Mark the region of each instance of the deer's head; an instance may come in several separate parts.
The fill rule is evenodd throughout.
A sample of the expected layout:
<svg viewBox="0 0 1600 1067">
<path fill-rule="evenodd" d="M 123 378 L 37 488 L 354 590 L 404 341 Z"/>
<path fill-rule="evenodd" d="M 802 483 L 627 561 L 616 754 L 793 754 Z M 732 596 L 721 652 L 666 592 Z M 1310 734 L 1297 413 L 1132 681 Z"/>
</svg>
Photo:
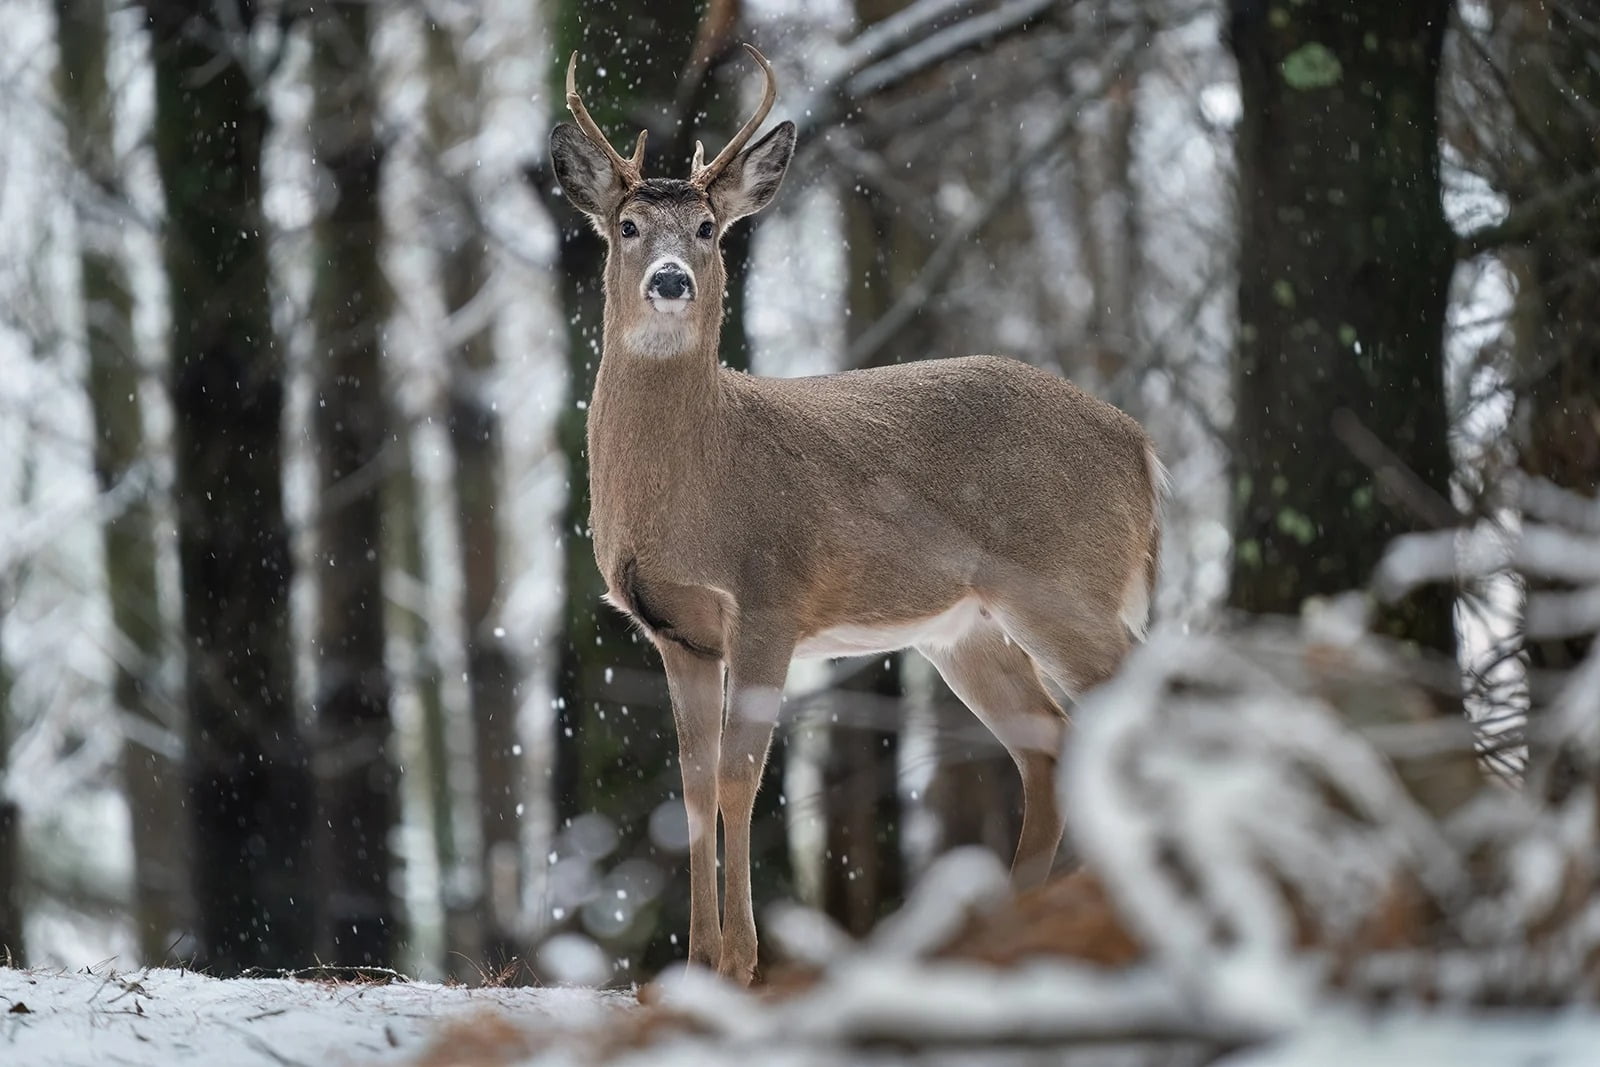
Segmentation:
<svg viewBox="0 0 1600 1067">
<path fill-rule="evenodd" d="M 726 279 L 719 239 L 732 223 L 765 207 L 776 196 L 796 141 L 794 123 L 785 121 L 746 149 L 776 97 L 776 80 L 769 62 L 755 48 L 745 45 L 766 73 L 765 94 L 753 116 L 709 164 L 697 142 L 689 179 L 645 178 L 642 172 L 646 134 L 641 131 L 631 158 L 624 158 L 609 143 L 587 112 L 575 85 L 577 54 L 573 54 L 567 73 L 566 100 L 578 125 L 560 123 L 551 134 L 551 154 L 557 179 L 569 200 L 587 215 L 609 246 L 605 276 L 608 330 L 614 321 L 632 348 L 647 355 L 671 356 L 702 347 L 708 338 L 714 347 Z"/>
</svg>

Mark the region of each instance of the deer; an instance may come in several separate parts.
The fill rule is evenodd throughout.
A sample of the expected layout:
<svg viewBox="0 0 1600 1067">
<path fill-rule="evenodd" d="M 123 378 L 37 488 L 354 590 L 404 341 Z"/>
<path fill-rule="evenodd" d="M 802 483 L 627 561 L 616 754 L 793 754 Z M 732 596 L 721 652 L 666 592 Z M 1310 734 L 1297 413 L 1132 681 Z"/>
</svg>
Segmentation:
<svg viewBox="0 0 1600 1067">
<path fill-rule="evenodd" d="M 690 914 L 687 960 L 743 985 L 752 982 L 759 952 L 750 881 L 750 823 L 790 665 L 796 658 L 863 656 L 916 648 L 1006 749 L 1023 780 L 1023 818 L 1010 876 L 1018 888 L 1037 886 L 1048 876 L 1064 832 L 1054 779 L 1068 719 L 1051 686 L 1069 700 L 1109 678 L 1147 627 L 1158 568 L 1165 471 L 1150 438 L 1134 418 L 1052 373 L 1014 359 L 985 355 L 925 360 L 813 377 L 767 378 L 726 369 L 718 360 L 726 275 L 720 240 L 736 222 L 765 208 L 777 195 L 795 148 L 796 126 L 787 120 L 751 143 L 777 98 L 777 75 L 759 49 L 745 45 L 766 79 L 755 113 L 709 163 L 697 141 L 687 180 L 644 176 L 645 130 L 625 159 L 592 120 L 576 88 L 577 52 L 566 70 L 566 103 L 576 124 L 561 122 L 551 131 L 550 158 L 561 191 L 604 239 L 602 348 L 587 417 L 591 538 L 607 601 L 632 619 L 661 655 L 675 724 L 689 837 Z M 720 813 L 725 874 L 719 912 L 716 831 Z"/>
</svg>

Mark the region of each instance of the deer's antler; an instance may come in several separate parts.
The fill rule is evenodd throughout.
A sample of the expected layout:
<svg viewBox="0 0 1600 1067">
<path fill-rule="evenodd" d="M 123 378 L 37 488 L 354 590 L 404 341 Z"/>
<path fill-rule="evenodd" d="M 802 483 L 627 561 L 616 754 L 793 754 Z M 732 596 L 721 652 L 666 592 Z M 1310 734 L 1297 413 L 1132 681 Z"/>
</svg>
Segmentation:
<svg viewBox="0 0 1600 1067">
<path fill-rule="evenodd" d="M 576 88 L 575 76 L 578 54 L 575 50 L 571 56 L 566 78 L 566 103 L 579 127 L 590 142 L 604 152 L 626 189 L 632 189 L 643 182 L 642 166 L 648 130 L 641 130 L 631 159 L 624 159 L 611 145 L 587 111 Z"/>
<path fill-rule="evenodd" d="M 758 49 L 746 43 L 745 48 L 763 69 L 765 76 L 765 89 L 762 101 L 753 115 L 715 158 L 708 164 L 702 165 L 704 147 L 697 141 L 692 167 L 690 182 L 703 191 L 745 146 L 767 116 L 776 98 L 777 86 L 775 74 L 771 65 Z M 572 99 L 569 81 L 569 104 Z"/>
</svg>

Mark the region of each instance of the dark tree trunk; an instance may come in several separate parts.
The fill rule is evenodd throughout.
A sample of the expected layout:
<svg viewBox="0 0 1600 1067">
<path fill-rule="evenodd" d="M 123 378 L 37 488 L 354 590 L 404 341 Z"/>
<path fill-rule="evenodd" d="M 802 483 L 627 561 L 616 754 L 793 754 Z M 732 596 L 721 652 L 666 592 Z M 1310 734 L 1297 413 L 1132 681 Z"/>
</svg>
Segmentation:
<svg viewBox="0 0 1600 1067">
<path fill-rule="evenodd" d="M 1396 499 L 1347 444 L 1353 432 L 1373 435 L 1431 490 L 1447 502 L 1452 464 L 1447 439 L 1441 340 L 1454 241 L 1442 215 L 1435 97 L 1441 45 L 1450 11 L 1449 0 L 1376 1 L 1296 6 L 1231 0 L 1229 41 L 1239 64 L 1243 107 L 1237 145 L 1240 192 L 1239 342 L 1235 370 L 1235 550 L 1230 603 L 1246 611 L 1295 614 L 1309 597 L 1363 587 L 1390 539 L 1420 524 L 1415 511 L 1427 502 Z M 1442 652 L 1453 652 L 1452 590 L 1435 586 L 1381 613 L 1381 630 Z"/>
<path fill-rule="evenodd" d="M 837 710 L 829 725 L 820 805 L 826 827 L 821 908 L 852 934 L 864 936 L 881 915 L 897 906 L 905 888 L 899 829 L 901 811 L 898 786 L 899 740 L 904 724 L 900 653 L 869 665 L 834 694 Z M 918 246 L 917 229 L 890 212 L 886 199 L 871 192 L 848 197 L 845 204 L 849 278 L 849 335 L 852 340 L 875 322 L 893 301 L 896 266 L 922 260 L 909 250 Z M 899 362 L 903 355 L 917 356 L 918 341 L 926 329 L 927 319 L 920 319 L 879 352 L 879 363 Z"/>
<path fill-rule="evenodd" d="M 193 876 L 203 964 L 215 973 L 304 964 L 314 956 L 310 848 L 313 791 L 306 749 L 295 713 L 288 611 L 291 564 L 281 485 L 282 360 L 271 331 L 260 165 L 267 111 L 238 50 L 218 51 L 231 32 L 208 6 L 146 0 L 155 66 L 155 148 L 167 198 L 165 257 L 172 302 L 171 390 L 174 415 L 175 479 L 189 726 L 186 771 L 195 836 Z M 234 8 L 248 26 L 254 8 L 242 2 Z"/>
<path fill-rule="evenodd" d="M 1591 498 L 1600 495 L 1600 321 L 1593 312 L 1600 300 L 1600 202 L 1591 194 L 1527 237 L 1525 246 L 1505 254 L 1517 282 L 1512 327 L 1520 389 L 1513 421 L 1519 465 L 1526 474 Z M 1600 14 L 1580 7 L 1517 2 L 1501 4 L 1503 87 L 1530 128 L 1513 131 L 1514 153 L 1502 186 L 1516 211 L 1520 205 L 1600 173 L 1600 148 L 1592 118 L 1600 104 L 1600 72 L 1592 44 L 1600 30 Z M 1528 639 L 1526 648 L 1540 707 L 1550 682 L 1562 678 L 1592 652 L 1592 635 Z M 1580 769 L 1564 757 L 1549 785 L 1555 796 L 1563 795 L 1575 782 Z M 1534 733 L 1530 755 L 1535 764 L 1555 757 Z M 1539 591 L 1542 582 L 1530 577 L 1530 591 Z"/>
<path fill-rule="evenodd" d="M 898 787 L 899 730 L 903 721 L 900 661 L 897 656 L 879 659 L 836 689 L 829 699 L 835 710 L 828 727 L 827 755 L 823 766 L 820 804 L 826 827 L 821 909 L 855 937 L 864 937 L 882 916 L 898 906 L 904 894 L 904 865 L 900 845 L 901 808 Z"/>
<path fill-rule="evenodd" d="M 162 713 L 167 704 L 160 679 L 164 636 L 157 585 L 157 556 L 147 478 L 123 507 L 104 522 L 103 545 L 112 620 L 118 636 L 114 683 L 115 704 L 127 724 L 121 769 L 130 812 L 134 863 L 134 916 L 141 961 L 161 964 L 190 925 L 187 841 L 171 830 L 183 820 L 181 782 L 176 762 L 160 739 L 180 728 Z M 138 481 L 147 460 L 140 394 L 142 374 L 133 345 L 133 297 L 118 247 L 121 239 L 108 219 L 116 204 L 78 204 L 81 280 L 87 331 L 88 394 L 94 426 L 94 467 L 101 492 L 110 492 L 130 479 Z M 71 156 L 83 180 L 83 196 L 118 197 L 122 183 L 113 151 L 114 115 L 106 74 L 107 12 L 104 0 L 57 0 L 60 91 Z"/>
<path fill-rule="evenodd" d="M 316 697 L 319 871 L 324 952 L 334 964 L 389 965 L 403 932 L 391 840 L 398 818 L 397 771 L 391 755 L 390 682 L 385 663 L 381 488 L 387 420 L 381 369 L 381 339 L 390 301 L 378 258 L 383 235 L 379 198 L 383 151 L 374 131 L 377 100 L 370 56 L 370 5 L 360 0 L 326 3 L 312 19 L 315 110 L 312 128 L 316 163 L 335 189 L 332 206 L 316 226 L 316 277 L 312 303 L 316 397 L 312 415 L 321 501 L 316 524 L 318 597 Z"/>
<path fill-rule="evenodd" d="M 8 789 L 0 789 L 0 966 L 25 967 L 26 963 L 24 936 L 24 914 L 20 812 Z M 9 787 L 11 779 L 10 759 L 12 710 L 10 706 L 11 679 L 9 667 L 0 659 L 0 782 Z M 10 582 L 0 582 L 0 631 L 3 631 L 4 611 L 9 608 L 11 599 Z"/>
<path fill-rule="evenodd" d="M 1559 224 L 1532 235 L 1523 254 L 1513 327 L 1518 335 L 1523 387 L 1516 424 L 1521 465 L 1525 472 L 1586 496 L 1600 495 L 1600 321 L 1593 312 L 1600 299 L 1600 201 L 1591 195 L 1564 212 Z M 1600 72 L 1591 43 L 1600 32 L 1600 14 L 1581 14 L 1578 7 L 1524 4 L 1511 60 L 1511 86 L 1522 112 L 1539 126 L 1526 134 L 1526 158 L 1509 191 L 1514 205 L 1600 172 L 1600 146 L 1591 117 L 1600 105 Z M 1584 649 L 1572 645 L 1548 646 L 1537 643 L 1531 651 L 1542 664 L 1554 668 L 1574 666 Z"/>
<path fill-rule="evenodd" d="M 471 718 L 476 730 L 483 926 L 475 960 L 496 974 L 523 953 L 519 931 L 522 888 L 528 873 L 518 825 L 526 791 L 518 725 L 518 669 L 494 623 L 502 574 L 499 517 L 502 497 L 500 426 L 493 395 L 494 349 L 488 322 L 445 355 L 450 369 L 447 420 L 454 454 L 457 528 L 463 578 L 463 621 Z M 480 133 L 480 82 L 447 26 L 435 23 L 427 32 L 432 93 L 429 116 L 430 137 L 441 150 L 465 142 Z M 459 199 L 441 214 L 434 238 L 440 242 L 440 268 L 447 313 L 457 314 L 489 284 L 491 267 L 482 234 L 467 202 L 475 194 L 468 175 L 458 175 L 452 193 Z"/>
</svg>

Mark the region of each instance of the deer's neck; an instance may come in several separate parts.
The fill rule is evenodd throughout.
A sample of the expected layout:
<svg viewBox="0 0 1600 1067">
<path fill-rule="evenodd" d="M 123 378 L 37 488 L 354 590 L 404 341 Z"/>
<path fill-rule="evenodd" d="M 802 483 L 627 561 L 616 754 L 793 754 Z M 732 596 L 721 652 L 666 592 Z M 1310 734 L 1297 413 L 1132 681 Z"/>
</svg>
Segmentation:
<svg viewBox="0 0 1600 1067">
<path fill-rule="evenodd" d="M 687 496 L 710 488 L 719 447 L 721 397 L 714 331 L 687 350 L 667 357 L 632 345 L 625 328 L 609 322 L 588 417 L 591 513 L 597 549 L 601 554 L 643 552 L 651 543 L 683 537 L 680 516 L 701 510 L 685 506 Z"/>
<path fill-rule="evenodd" d="M 614 436 L 625 436 L 645 446 L 665 444 L 674 439 L 693 422 L 702 422 L 715 414 L 719 398 L 719 369 L 715 352 L 696 349 L 669 357 L 644 355 L 607 343 L 604 349 L 591 404 L 591 430 L 618 431 Z"/>
</svg>

